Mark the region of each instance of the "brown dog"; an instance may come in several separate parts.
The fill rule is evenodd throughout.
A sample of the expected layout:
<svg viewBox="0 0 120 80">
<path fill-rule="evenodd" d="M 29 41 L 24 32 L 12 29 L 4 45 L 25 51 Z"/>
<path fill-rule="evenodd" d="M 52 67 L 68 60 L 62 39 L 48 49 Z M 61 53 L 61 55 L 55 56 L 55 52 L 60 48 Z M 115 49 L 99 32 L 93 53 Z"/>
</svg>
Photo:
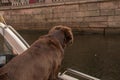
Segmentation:
<svg viewBox="0 0 120 80">
<path fill-rule="evenodd" d="M 22 54 L 17 56 L 14 58 L 8 63 L 3 67 L 0 70 L 0 80 L 57 80 L 57 78 L 60 66 L 61 66 L 61 62 L 63 58 L 64 54 L 64 48 L 69 45 L 72 44 L 73 40 L 73 35 L 71 29 L 69 27 L 61 26 L 58 26 L 54 27 L 49 31 L 47 35 L 42 36 L 36 41 L 31 45 L 31 47 Z"/>
</svg>

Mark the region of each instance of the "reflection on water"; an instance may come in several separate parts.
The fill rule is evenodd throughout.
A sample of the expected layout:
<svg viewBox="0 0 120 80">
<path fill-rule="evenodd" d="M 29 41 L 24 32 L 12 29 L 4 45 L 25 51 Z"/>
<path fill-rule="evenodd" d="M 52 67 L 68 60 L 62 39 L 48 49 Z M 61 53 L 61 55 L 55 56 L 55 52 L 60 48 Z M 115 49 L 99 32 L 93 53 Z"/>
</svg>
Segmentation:
<svg viewBox="0 0 120 80">
<path fill-rule="evenodd" d="M 99 35 L 75 35 L 74 43 L 71 47 L 67 48 L 66 47 L 65 53 L 64 62 L 63 60 L 62 70 L 65 70 L 67 68 L 71 68 L 82 72 L 99 78 L 102 80 L 120 80 L 120 75 L 119 77 L 120 71 L 120 35 L 111 35 L 107 36 Z M 47 32 L 42 33 L 44 32 L 30 31 L 19 31 L 20 33 L 29 44 L 31 44 L 36 40 L 37 40 L 39 36 Z"/>
</svg>

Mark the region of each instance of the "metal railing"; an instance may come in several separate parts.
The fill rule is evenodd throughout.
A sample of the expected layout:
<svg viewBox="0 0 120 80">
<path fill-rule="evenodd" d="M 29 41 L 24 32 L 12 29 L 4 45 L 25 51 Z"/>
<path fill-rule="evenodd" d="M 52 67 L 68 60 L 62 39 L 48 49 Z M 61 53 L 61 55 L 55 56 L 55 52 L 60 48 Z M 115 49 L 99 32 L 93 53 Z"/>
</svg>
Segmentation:
<svg viewBox="0 0 120 80">
<path fill-rule="evenodd" d="M 59 78 L 63 80 L 79 80 L 79 78 L 76 78 L 74 76 L 69 75 L 69 74 L 75 75 L 81 77 L 81 78 L 87 79 L 87 80 L 101 80 L 95 77 L 89 75 L 69 68 L 65 72 L 59 75 Z M 68 74 L 68 73 L 70 73 Z"/>
<path fill-rule="evenodd" d="M 86 1 L 84 0 L 0 0 L 0 6 L 21 6 L 33 4 L 41 4 L 54 3 L 60 3 L 69 2 L 82 1 Z M 97 0 L 91 0 L 94 1 L 99 1 Z"/>
<path fill-rule="evenodd" d="M 18 54 L 18 55 L 22 53 L 30 47 L 28 43 L 15 31 L 16 30 L 11 27 L 12 26 L 6 25 L 0 22 L 0 33 L 4 38 L 11 46 L 13 51 L 14 51 L 14 54 Z"/>
<path fill-rule="evenodd" d="M 0 0 L 0 6 L 18 6 L 27 5 L 35 3 L 45 3 L 45 0 Z"/>
</svg>

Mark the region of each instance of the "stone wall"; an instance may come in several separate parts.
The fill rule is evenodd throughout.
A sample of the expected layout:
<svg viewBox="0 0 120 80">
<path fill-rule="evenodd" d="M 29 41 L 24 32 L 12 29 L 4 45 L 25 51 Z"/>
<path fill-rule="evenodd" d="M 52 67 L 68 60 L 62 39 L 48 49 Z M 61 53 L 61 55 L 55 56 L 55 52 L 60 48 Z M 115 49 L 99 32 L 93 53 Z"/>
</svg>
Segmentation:
<svg viewBox="0 0 120 80">
<path fill-rule="evenodd" d="M 118 33 L 120 32 L 120 1 L 118 0 L 80 0 L 82 1 L 77 0 L 73 2 L 65 2 L 55 3 L 41 4 L 22 6 L 23 7 L 19 6 L 13 7 L 14 6 L 8 7 L 2 7 L 0 8 L 0 12 L 4 17 L 7 23 L 8 24 L 13 26 L 17 29 L 28 29 L 33 30 L 48 29 L 56 25 L 64 25 L 72 27 L 75 30 L 82 32 L 88 32 L 101 33 L 106 34 L 104 33 L 109 33 L 113 32 Z"/>
</svg>

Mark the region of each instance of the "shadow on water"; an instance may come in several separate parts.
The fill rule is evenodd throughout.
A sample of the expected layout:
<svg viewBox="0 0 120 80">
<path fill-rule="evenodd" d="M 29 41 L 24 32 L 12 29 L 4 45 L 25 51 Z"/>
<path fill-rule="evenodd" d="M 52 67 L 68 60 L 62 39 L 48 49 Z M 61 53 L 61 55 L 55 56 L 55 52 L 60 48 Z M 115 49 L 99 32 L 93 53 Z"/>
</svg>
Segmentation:
<svg viewBox="0 0 120 80">
<path fill-rule="evenodd" d="M 120 80 L 120 75 L 119 77 L 120 71 L 120 35 L 109 35 L 105 36 L 101 35 L 74 35 L 74 43 L 71 47 L 67 48 L 66 48 L 65 52 L 65 56 L 63 61 L 61 70 L 63 71 L 67 68 L 71 68 L 82 72 L 99 78 L 102 80 Z M 19 32 L 28 43 L 31 44 L 36 40 L 40 37 L 39 36 L 48 33 L 45 31 L 19 31 Z"/>
</svg>

